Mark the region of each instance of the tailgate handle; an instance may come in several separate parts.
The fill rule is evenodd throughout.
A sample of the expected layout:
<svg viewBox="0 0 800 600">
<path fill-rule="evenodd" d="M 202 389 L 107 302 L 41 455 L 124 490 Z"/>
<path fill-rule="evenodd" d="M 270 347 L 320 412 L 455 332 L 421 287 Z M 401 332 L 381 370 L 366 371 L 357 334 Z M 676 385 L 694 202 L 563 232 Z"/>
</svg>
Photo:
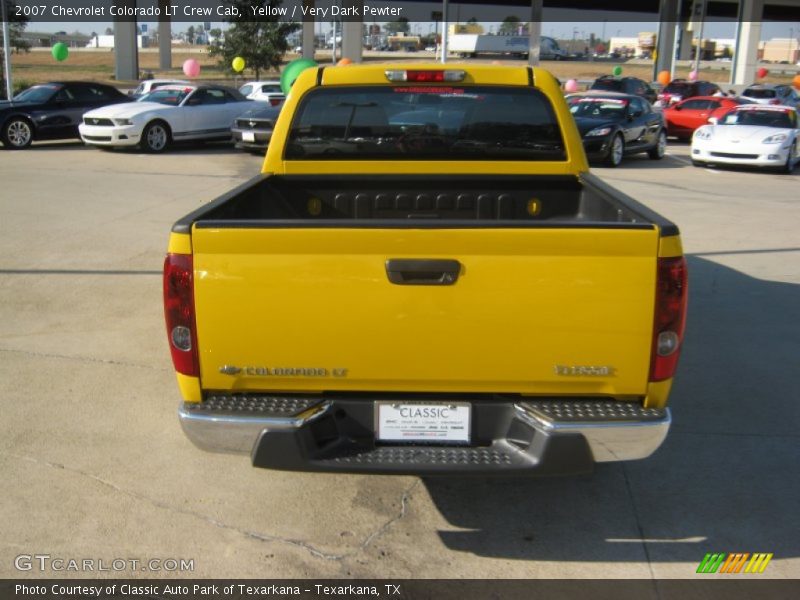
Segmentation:
<svg viewBox="0 0 800 600">
<path fill-rule="evenodd" d="M 457 280 L 460 272 L 461 266 L 457 260 L 443 259 L 388 259 L 385 264 L 388 278 L 392 283 L 400 285 L 453 285 Z"/>
</svg>

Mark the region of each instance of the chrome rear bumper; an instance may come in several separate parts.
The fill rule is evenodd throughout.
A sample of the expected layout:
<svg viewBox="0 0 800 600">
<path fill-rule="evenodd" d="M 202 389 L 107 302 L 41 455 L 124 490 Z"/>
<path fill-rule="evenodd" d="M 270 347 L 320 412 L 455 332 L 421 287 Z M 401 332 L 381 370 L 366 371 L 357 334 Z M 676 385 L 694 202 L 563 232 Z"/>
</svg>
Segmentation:
<svg viewBox="0 0 800 600">
<path fill-rule="evenodd" d="M 577 473 L 591 470 L 592 463 L 642 459 L 649 456 L 663 443 L 672 421 L 669 409 L 649 409 L 628 401 L 575 399 L 525 400 L 504 398 L 470 400 L 474 410 L 472 446 L 377 445 L 374 438 L 373 400 L 368 398 L 277 397 L 236 395 L 215 397 L 201 404 L 183 404 L 179 410 L 180 423 L 189 439 L 202 450 L 218 452 L 251 454 L 255 466 L 291 470 L 403 473 L 423 474 L 428 473 Z"/>
</svg>

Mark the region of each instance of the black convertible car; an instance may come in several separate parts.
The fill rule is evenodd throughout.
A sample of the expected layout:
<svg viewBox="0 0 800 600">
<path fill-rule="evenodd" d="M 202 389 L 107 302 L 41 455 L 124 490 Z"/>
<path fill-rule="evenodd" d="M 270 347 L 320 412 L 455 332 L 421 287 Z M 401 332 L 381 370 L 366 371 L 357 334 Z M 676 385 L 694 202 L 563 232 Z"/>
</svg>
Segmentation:
<svg viewBox="0 0 800 600">
<path fill-rule="evenodd" d="M 22 149 L 28 147 L 33 141 L 58 139 L 79 138 L 78 127 L 85 112 L 106 105 L 132 101 L 129 97 L 111 86 L 89 82 L 54 82 L 32 86 L 14 97 L 12 101 L 0 101 L 0 140 L 6 149 Z"/>
<path fill-rule="evenodd" d="M 662 113 L 654 111 L 646 100 L 635 95 L 606 92 L 587 92 L 568 96 L 567 100 L 583 140 L 583 145 L 589 160 L 600 162 L 609 167 L 617 167 L 621 162 L 624 155 L 646 152 L 651 159 L 657 160 L 663 158 L 666 150 L 666 128 Z"/>
</svg>

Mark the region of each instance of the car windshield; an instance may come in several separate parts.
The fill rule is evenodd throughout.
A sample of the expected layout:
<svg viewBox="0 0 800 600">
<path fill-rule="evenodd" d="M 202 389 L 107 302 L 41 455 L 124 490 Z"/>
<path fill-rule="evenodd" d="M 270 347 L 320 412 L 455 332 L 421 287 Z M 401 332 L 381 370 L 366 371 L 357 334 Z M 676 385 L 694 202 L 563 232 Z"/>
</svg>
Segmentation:
<svg viewBox="0 0 800 600">
<path fill-rule="evenodd" d="M 666 86 L 663 90 L 664 93 L 683 95 L 687 95 L 691 93 L 692 89 L 692 84 L 683 82 L 672 82 Z"/>
<path fill-rule="evenodd" d="M 610 79 L 601 79 L 597 80 L 592 84 L 591 89 L 597 90 L 614 91 L 622 91 L 622 82 L 618 80 Z"/>
<path fill-rule="evenodd" d="M 13 99 L 14 101 L 25 102 L 47 102 L 53 97 L 55 93 L 61 89 L 61 86 L 51 85 L 38 85 L 27 89 L 17 95 Z"/>
<path fill-rule="evenodd" d="M 741 110 L 730 113 L 722 120 L 721 124 L 726 125 L 741 125 L 758 126 L 780 128 L 793 128 L 795 118 L 787 111 L 765 110 Z"/>
<path fill-rule="evenodd" d="M 570 110 L 575 117 L 618 119 L 623 117 L 628 104 L 627 100 L 611 99 L 583 98 L 574 101 L 570 101 Z"/>
<path fill-rule="evenodd" d="M 178 106 L 183 100 L 192 90 L 178 89 L 171 89 L 159 88 L 141 97 L 138 101 L 141 102 L 155 102 L 161 104 L 172 106 Z"/>
<path fill-rule="evenodd" d="M 762 99 L 770 99 L 776 97 L 776 91 L 773 89 L 764 89 L 750 88 L 743 93 L 743 95 L 751 98 Z"/>
<path fill-rule="evenodd" d="M 336 160 L 347 159 L 382 160 L 566 160 L 564 145 L 552 106 L 545 96 L 536 89 L 497 86 L 487 87 L 431 86 L 373 86 L 338 88 L 317 88 L 306 95 L 297 111 L 290 130 L 285 159 Z"/>
<path fill-rule="evenodd" d="M 247 84 L 240 87 L 239 91 L 242 95 L 247 96 L 252 93 L 253 89 L 253 87 L 251 84 Z"/>
</svg>

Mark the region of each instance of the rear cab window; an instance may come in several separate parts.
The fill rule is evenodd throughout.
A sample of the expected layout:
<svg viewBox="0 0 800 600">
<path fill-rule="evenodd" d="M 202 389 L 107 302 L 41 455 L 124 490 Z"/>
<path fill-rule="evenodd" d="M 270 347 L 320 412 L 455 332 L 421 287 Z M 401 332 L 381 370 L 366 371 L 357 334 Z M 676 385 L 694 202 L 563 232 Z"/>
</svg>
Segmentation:
<svg viewBox="0 0 800 600">
<path fill-rule="evenodd" d="M 304 97 L 297 109 L 290 130 L 284 156 L 288 160 L 494 160 L 566 161 L 566 153 L 558 121 L 552 106 L 544 94 L 533 88 L 498 86 L 418 85 L 386 86 L 380 85 L 313 89 Z"/>
</svg>

